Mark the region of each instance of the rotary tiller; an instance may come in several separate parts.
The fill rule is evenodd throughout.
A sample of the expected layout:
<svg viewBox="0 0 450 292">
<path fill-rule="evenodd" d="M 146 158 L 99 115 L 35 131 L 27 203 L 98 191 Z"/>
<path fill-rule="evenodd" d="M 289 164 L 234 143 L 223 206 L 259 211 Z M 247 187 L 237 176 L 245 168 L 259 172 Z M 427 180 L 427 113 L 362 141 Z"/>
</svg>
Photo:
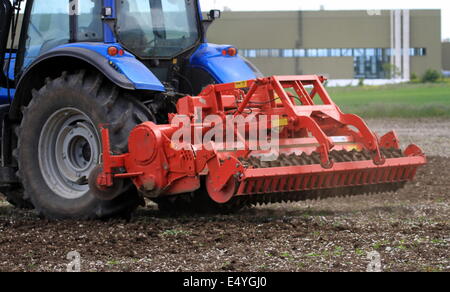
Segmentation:
<svg viewBox="0 0 450 292">
<path fill-rule="evenodd" d="M 355 115 L 343 113 L 331 99 L 324 87 L 325 78 L 321 76 L 276 76 L 235 83 L 212 85 L 205 88 L 198 97 L 186 96 L 177 102 L 177 114 L 170 114 L 171 124 L 163 125 L 147 122 L 136 127 L 130 134 L 128 144 L 129 153 L 113 155 L 110 149 L 108 128 L 104 125 L 101 130 L 103 145 L 102 165 L 89 177 L 90 184 L 99 198 L 110 200 L 122 192 L 125 179 L 130 179 L 145 197 L 153 199 L 195 192 L 203 186 L 213 201 L 224 204 L 231 200 L 244 199 L 252 204 L 281 202 L 390 191 L 395 191 L 414 178 L 419 167 L 426 163 L 426 157 L 418 146 L 412 144 L 402 152 L 395 132 L 391 132 L 380 138 L 372 132 L 361 118 Z M 203 139 L 194 142 L 183 139 L 173 139 L 178 132 L 187 127 L 192 136 L 202 135 L 222 125 L 226 130 L 221 138 L 225 138 L 227 130 L 232 129 L 233 143 L 226 142 L 217 135 L 206 146 Z M 251 125 L 259 125 L 259 140 L 266 133 L 270 144 L 275 147 L 268 149 L 261 147 L 253 149 L 249 146 L 254 142 L 250 137 Z M 240 131 L 232 121 L 241 116 L 248 122 Z M 207 121 L 210 116 L 216 117 L 215 122 Z M 174 123 L 180 119 L 183 123 Z"/>
</svg>

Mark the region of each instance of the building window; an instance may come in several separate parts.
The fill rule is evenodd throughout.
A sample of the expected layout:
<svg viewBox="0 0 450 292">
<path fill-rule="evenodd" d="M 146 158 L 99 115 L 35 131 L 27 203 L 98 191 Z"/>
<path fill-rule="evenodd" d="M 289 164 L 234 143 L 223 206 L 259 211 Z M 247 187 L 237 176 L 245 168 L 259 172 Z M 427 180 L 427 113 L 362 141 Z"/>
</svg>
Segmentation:
<svg viewBox="0 0 450 292">
<path fill-rule="evenodd" d="M 413 48 L 411 49 L 410 50 L 410 56 L 426 56 L 426 48 Z"/>
<path fill-rule="evenodd" d="M 365 49 L 355 49 L 353 50 L 354 52 L 354 56 L 357 57 L 363 57 L 365 54 Z"/>
<path fill-rule="evenodd" d="M 339 48 L 329 49 L 318 48 L 316 49 L 244 49 L 240 51 L 242 55 L 248 58 L 311 58 L 350 57 L 354 59 L 354 64 L 355 78 L 380 79 L 389 78 L 389 72 L 385 72 L 391 69 L 386 65 L 391 63 L 391 59 L 394 52 L 391 48 Z M 411 48 L 409 52 L 411 57 L 427 56 L 427 48 Z M 403 55 L 403 49 L 401 53 Z"/>
<path fill-rule="evenodd" d="M 376 49 L 369 48 L 371 49 L 365 49 L 365 55 L 368 56 L 376 56 Z"/>
<path fill-rule="evenodd" d="M 388 78 L 388 74 L 386 64 L 390 64 L 391 59 L 389 55 L 389 49 L 372 49 L 355 49 L 354 63 L 355 71 L 355 78 L 376 79 L 381 79 Z"/>
<path fill-rule="evenodd" d="M 281 51 L 283 50 L 275 49 L 271 49 L 270 52 L 270 57 L 281 57 Z"/>
<path fill-rule="evenodd" d="M 282 50 L 282 57 L 287 58 L 293 58 L 294 56 L 294 50 L 292 49 L 284 49 L 286 50 Z"/>
<path fill-rule="evenodd" d="M 260 49 L 262 50 L 258 50 L 257 53 L 257 57 L 270 57 L 270 50 L 268 49 Z"/>
<path fill-rule="evenodd" d="M 341 51 L 341 49 L 331 49 L 331 57 L 340 57 L 342 56 Z"/>
<path fill-rule="evenodd" d="M 353 49 L 342 49 L 342 57 L 352 57 L 353 55 Z"/>
<path fill-rule="evenodd" d="M 319 50 L 315 49 L 308 49 L 307 52 L 307 57 L 318 57 L 318 53 L 317 51 Z"/>
<path fill-rule="evenodd" d="M 388 48 L 343 48 L 341 49 L 271 49 L 244 49 L 240 50 L 242 55 L 249 58 L 262 58 L 266 57 L 287 58 L 301 58 L 314 57 L 312 58 L 321 57 L 321 58 L 328 57 L 363 57 L 367 56 L 371 57 L 384 55 L 390 57 L 392 56 L 392 49 Z M 426 56 L 427 52 L 426 48 L 411 48 L 409 52 L 410 56 Z M 404 54 L 402 50 L 400 54 Z"/>
<path fill-rule="evenodd" d="M 305 57 L 306 57 L 306 51 L 303 49 L 295 49 L 294 52 L 294 57 L 298 58 Z"/>
<path fill-rule="evenodd" d="M 247 57 L 252 58 L 256 58 L 257 54 L 257 50 L 246 50 L 247 52 Z"/>
<path fill-rule="evenodd" d="M 329 57 L 328 50 L 326 49 L 318 49 L 317 52 L 317 56 L 320 57 Z"/>
</svg>

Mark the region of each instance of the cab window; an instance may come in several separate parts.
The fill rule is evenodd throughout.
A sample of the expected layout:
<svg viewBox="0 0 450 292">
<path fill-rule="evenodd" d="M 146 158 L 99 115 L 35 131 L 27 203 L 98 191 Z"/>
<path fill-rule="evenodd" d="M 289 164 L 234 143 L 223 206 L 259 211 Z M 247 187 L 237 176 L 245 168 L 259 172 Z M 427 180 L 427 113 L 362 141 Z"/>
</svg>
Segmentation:
<svg viewBox="0 0 450 292">
<path fill-rule="evenodd" d="M 103 41 L 103 25 L 101 17 L 102 7 L 102 1 L 84 0 L 78 0 L 77 26 L 77 41 L 85 42 L 88 41 Z"/>
<path fill-rule="evenodd" d="M 198 13 L 194 0 L 118 0 L 118 35 L 119 39 L 124 46 L 140 57 L 159 57 L 168 58 L 173 57 L 196 44 L 200 37 L 199 34 L 197 17 Z"/>
<path fill-rule="evenodd" d="M 23 67 L 27 67 L 31 62 L 39 56 L 57 46 L 68 43 L 70 39 L 69 10 L 69 6 L 68 1 L 63 1 L 35 0 L 32 9 L 28 25 L 25 46 L 25 55 Z"/>
</svg>

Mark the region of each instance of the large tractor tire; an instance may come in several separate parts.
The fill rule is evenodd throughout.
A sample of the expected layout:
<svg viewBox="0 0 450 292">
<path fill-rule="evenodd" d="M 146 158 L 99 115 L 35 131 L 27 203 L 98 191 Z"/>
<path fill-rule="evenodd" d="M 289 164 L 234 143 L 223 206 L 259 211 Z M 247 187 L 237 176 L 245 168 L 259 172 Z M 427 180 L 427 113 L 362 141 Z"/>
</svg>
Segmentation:
<svg viewBox="0 0 450 292">
<path fill-rule="evenodd" d="M 88 71 L 82 71 L 74 74 L 63 73 L 59 78 L 46 80 L 46 85 L 39 90 L 33 92 L 33 98 L 28 106 L 23 109 L 23 119 L 20 127 L 18 148 L 19 176 L 24 188 L 24 198 L 30 200 L 40 215 L 49 219 L 100 219 L 121 216 L 128 216 L 143 200 L 129 183 L 125 186 L 121 195 L 110 201 L 99 200 L 89 188 L 88 179 L 90 173 L 101 161 L 101 141 L 98 125 L 109 125 L 112 151 L 118 154 L 127 152 L 129 133 L 136 125 L 148 120 L 152 120 L 152 115 L 143 105 L 114 85 L 101 75 Z"/>
</svg>

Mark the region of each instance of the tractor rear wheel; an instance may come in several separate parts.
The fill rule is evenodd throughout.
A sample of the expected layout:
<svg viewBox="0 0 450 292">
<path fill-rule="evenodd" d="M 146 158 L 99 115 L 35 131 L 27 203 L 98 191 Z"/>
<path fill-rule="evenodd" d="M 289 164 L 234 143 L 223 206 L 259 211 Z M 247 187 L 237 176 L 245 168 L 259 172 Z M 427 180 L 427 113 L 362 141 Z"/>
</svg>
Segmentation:
<svg viewBox="0 0 450 292">
<path fill-rule="evenodd" d="M 112 151 L 117 154 L 127 152 L 129 132 L 138 124 L 152 119 L 151 113 L 135 99 L 127 95 L 117 87 L 97 73 L 82 71 L 71 75 L 64 73 L 56 79 L 47 79 L 46 84 L 38 91 L 33 91 L 33 98 L 28 106 L 23 111 L 23 118 L 19 132 L 19 175 L 25 191 L 24 198 L 29 198 L 41 216 L 51 219 L 96 219 L 120 216 L 128 216 L 143 200 L 129 183 L 123 189 L 123 193 L 111 201 L 99 200 L 90 189 L 88 182 L 89 175 L 101 161 L 101 141 L 98 125 L 109 125 Z"/>
</svg>

